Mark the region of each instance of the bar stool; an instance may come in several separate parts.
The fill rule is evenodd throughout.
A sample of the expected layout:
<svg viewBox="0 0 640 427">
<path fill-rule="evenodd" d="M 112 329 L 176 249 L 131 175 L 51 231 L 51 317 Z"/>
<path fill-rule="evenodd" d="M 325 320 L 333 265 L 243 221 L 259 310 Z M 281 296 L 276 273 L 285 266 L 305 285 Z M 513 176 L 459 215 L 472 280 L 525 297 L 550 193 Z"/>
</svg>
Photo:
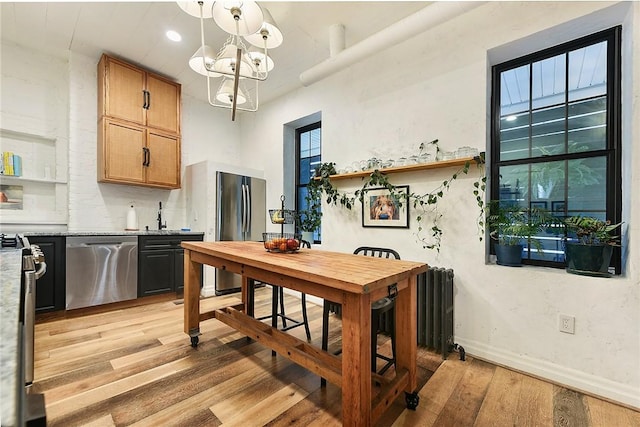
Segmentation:
<svg viewBox="0 0 640 427">
<path fill-rule="evenodd" d="M 302 326 L 304 326 L 307 338 L 310 343 L 311 337 L 307 313 L 306 306 L 306 294 L 301 292 L 301 302 L 302 320 L 296 320 L 286 315 L 285 308 L 283 287 L 274 285 L 272 285 L 272 310 L 271 314 L 255 318 L 258 320 L 272 319 L 272 327 L 278 327 L 278 319 L 282 319 L 282 326 L 281 331 L 287 331 Z M 301 239 L 300 246 L 304 248 L 310 248 L 311 246 L 309 242 Z M 288 320 L 289 325 L 286 324 Z"/>
<path fill-rule="evenodd" d="M 387 363 L 377 372 L 382 376 L 395 362 L 395 351 L 396 347 L 395 338 L 395 300 L 391 298 L 386 297 L 372 303 L 371 310 L 371 371 L 376 373 L 377 359 L 382 359 Z M 385 313 L 389 321 L 392 352 L 392 357 L 390 357 L 377 353 L 377 335 L 382 329 L 380 325 L 384 318 Z M 325 299 L 323 305 L 322 348 L 325 352 L 328 348 L 328 333 L 329 313 L 333 312 L 341 315 L 341 304 L 332 302 Z M 353 254 L 361 254 L 365 256 L 400 259 L 400 255 L 393 249 L 363 246 L 356 249 Z M 321 382 L 322 387 L 326 385 L 326 380 L 322 377 Z M 340 354 L 341 350 L 339 350 L 334 354 Z"/>
</svg>

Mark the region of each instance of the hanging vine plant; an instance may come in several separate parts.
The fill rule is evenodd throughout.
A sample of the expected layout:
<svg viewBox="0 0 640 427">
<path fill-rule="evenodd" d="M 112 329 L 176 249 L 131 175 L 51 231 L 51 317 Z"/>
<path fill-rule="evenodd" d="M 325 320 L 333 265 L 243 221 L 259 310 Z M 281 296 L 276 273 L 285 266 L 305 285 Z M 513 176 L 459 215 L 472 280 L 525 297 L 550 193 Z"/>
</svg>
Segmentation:
<svg viewBox="0 0 640 427">
<path fill-rule="evenodd" d="M 383 172 L 377 169 L 373 170 L 368 176 L 363 177 L 363 184 L 361 188 L 352 193 L 342 192 L 337 189 L 331 181 L 331 175 L 336 175 L 335 163 L 322 163 L 316 170 L 315 177 L 311 179 L 307 187 L 310 197 L 317 200 L 324 199 L 327 204 L 339 206 L 351 210 L 355 204 L 356 199 L 362 203 L 369 188 L 382 187 L 388 190 L 391 196 L 398 200 L 400 204 L 407 203 L 413 205 L 414 210 L 419 211 L 416 219 L 418 226 L 415 236 L 425 249 L 434 249 L 439 252 L 441 246 L 443 231 L 439 224 L 443 214 L 439 211 L 439 203 L 448 193 L 453 182 L 463 175 L 468 175 L 471 168 L 471 161 L 467 161 L 462 167 L 455 171 L 449 179 L 445 180 L 433 190 L 422 194 L 413 192 L 409 193 L 397 191 L 395 186 L 389 182 L 388 176 Z M 484 196 L 486 188 L 486 176 L 484 172 L 484 152 L 473 159 L 481 171 L 480 177 L 473 184 L 472 193 L 479 210 L 476 220 L 478 231 L 479 240 L 483 241 L 485 226 L 485 207 Z M 436 140 L 426 143 L 436 145 L 436 152 L 440 151 Z M 424 142 L 419 147 L 421 153 L 426 147 Z"/>
</svg>

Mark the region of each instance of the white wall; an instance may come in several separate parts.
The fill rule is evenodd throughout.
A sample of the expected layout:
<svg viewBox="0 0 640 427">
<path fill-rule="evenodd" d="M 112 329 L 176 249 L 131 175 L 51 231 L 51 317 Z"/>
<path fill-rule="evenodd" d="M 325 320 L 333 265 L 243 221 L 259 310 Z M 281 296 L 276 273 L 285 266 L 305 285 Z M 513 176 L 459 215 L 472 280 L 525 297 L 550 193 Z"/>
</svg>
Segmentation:
<svg viewBox="0 0 640 427">
<path fill-rule="evenodd" d="M 443 150 L 468 145 L 484 150 L 487 146 L 491 64 L 487 52 L 516 40 L 541 32 L 532 51 L 584 35 L 590 31 L 625 22 L 625 70 L 634 72 L 624 76 L 624 104 L 625 214 L 629 237 L 640 234 L 640 192 L 629 190 L 638 186 L 640 158 L 632 143 L 640 139 L 638 100 L 640 91 L 639 64 L 637 56 L 640 27 L 640 5 L 627 3 L 611 24 L 608 12 L 587 16 L 613 3 L 577 2 L 491 2 L 303 89 L 261 107 L 256 115 L 242 117 L 243 158 L 249 167 L 269 166 L 265 170 L 268 186 L 268 203 L 275 203 L 283 188 L 282 149 L 283 124 L 315 112 L 322 111 L 323 161 L 336 161 L 340 167 L 384 150 L 400 153 L 406 148 L 438 137 Z M 457 179 L 441 205 L 443 238 L 441 254 L 426 250 L 416 240 L 414 218 L 411 229 L 363 229 L 360 224 L 360 205 L 351 212 L 324 206 L 322 249 L 350 252 L 358 245 L 390 246 L 398 250 L 403 258 L 455 269 L 455 339 L 471 354 L 640 408 L 640 239 L 629 240 L 627 270 L 623 277 L 604 279 L 575 276 L 556 269 L 528 267 L 510 268 L 485 264 L 485 242 L 479 242 L 475 223 L 477 212 L 471 186 L 480 173 L 473 169 L 469 176 Z M 427 192 L 451 175 L 453 169 L 392 175 L 393 184 L 409 184 L 412 191 Z M 576 317 L 575 336 L 558 332 L 558 316 L 562 312 Z M 360 179 L 337 182 L 343 190 L 361 187 Z M 586 16 L 582 21 L 571 21 Z"/>
</svg>

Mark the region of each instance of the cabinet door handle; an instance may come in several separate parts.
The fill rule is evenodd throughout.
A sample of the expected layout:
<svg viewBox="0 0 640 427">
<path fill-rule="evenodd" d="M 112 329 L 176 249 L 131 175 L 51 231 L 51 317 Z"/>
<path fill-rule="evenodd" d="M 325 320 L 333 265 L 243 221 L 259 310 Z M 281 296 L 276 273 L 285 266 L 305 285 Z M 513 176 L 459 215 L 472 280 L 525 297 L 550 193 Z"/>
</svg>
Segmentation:
<svg viewBox="0 0 640 427">
<path fill-rule="evenodd" d="M 146 102 L 147 104 L 146 109 L 149 110 L 151 105 L 150 94 L 150 92 L 148 91 L 146 91 L 147 100 Z"/>
<path fill-rule="evenodd" d="M 148 148 L 144 147 L 142 148 L 143 152 L 143 166 L 148 166 L 149 162 L 149 152 Z"/>
<path fill-rule="evenodd" d="M 146 148 L 147 157 L 146 166 L 149 167 L 150 165 L 150 149 L 148 148 Z"/>
<path fill-rule="evenodd" d="M 142 108 L 145 109 L 147 109 L 147 92 L 146 90 L 142 90 L 143 98 L 143 104 Z"/>
</svg>

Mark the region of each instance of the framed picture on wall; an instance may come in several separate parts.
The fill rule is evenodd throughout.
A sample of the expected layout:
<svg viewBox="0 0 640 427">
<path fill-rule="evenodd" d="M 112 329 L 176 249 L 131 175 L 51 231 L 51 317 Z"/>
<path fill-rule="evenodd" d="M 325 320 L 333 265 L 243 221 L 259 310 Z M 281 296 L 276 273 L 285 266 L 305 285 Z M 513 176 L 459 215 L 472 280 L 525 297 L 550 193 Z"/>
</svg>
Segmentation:
<svg viewBox="0 0 640 427">
<path fill-rule="evenodd" d="M 0 185 L 0 209 L 23 210 L 23 186 L 15 185 Z"/>
<path fill-rule="evenodd" d="M 533 209 L 542 209 L 546 210 L 547 208 L 547 202 L 545 201 L 531 201 L 530 204 L 530 208 Z"/>
<path fill-rule="evenodd" d="M 552 213 L 556 215 L 559 214 L 564 214 L 565 210 L 565 206 L 566 204 L 564 200 L 559 200 L 561 201 L 552 201 L 551 203 L 551 207 Z"/>
<path fill-rule="evenodd" d="M 384 227 L 409 228 L 409 212 L 407 199 L 403 195 L 409 195 L 409 186 L 395 186 L 397 195 L 393 195 L 385 188 L 373 188 L 368 190 L 364 196 L 362 207 L 362 227 Z"/>
</svg>

